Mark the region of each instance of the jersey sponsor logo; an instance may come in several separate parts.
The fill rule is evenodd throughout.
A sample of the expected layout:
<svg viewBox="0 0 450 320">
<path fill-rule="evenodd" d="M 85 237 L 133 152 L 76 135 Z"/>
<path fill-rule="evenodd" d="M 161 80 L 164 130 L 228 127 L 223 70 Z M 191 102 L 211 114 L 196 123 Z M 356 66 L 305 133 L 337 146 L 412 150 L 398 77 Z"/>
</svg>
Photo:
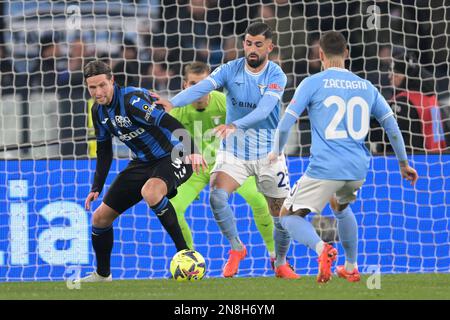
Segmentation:
<svg viewBox="0 0 450 320">
<path fill-rule="evenodd" d="M 271 90 L 279 91 L 283 91 L 283 89 L 276 83 L 272 83 L 268 85 L 268 89 Z"/>
<path fill-rule="evenodd" d="M 106 124 L 109 119 L 110 118 L 106 118 L 100 122 L 103 124 Z"/>
<path fill-rule="evenodd" d="M 144 108 L 146 111 L 146 113 L 144 117 L 146 121 L 149 121 L 150 118 L 153 110 L 155 109 L 155 105 L 150 105 L 152 106 L 145 105 Z M 148 108 L 145 108 L 146 107 Z"/>
<path fill-rule="evenodd" d="M 122 141 L 128 141 L 132 140 L 132 139 L 137 137 L 146 131 L 142 128 L 138 128 L 138 129 L 129 133 L 124 134 L 120 134 L 121 132 L 119 131 L 119 139 Z"/>
<path fill-rule="evenodd" d="M 238 101 L 234 98 L 231 99 L 233 106 L 237 106 L 242 108 L 246 108 L 255 109 L 257 104 L 249 102 Z"/>
<path fill-rule="evenodd" d="M 120 127 L 124 127 L 128 128 L 128 127 L 132 126 L 132 123 L 130 119 L 126 116 L 125 117 L 118 115 L 116 115 L 115 118 L 115 120 L 118 126 Z"/>
<path fill-rule="evenodd" d="M 258 84 L 259 90 L 260 90 L 260 94 L 263 95 L 265 90 L 267 86 L 268 85 Z"/>
</svg>

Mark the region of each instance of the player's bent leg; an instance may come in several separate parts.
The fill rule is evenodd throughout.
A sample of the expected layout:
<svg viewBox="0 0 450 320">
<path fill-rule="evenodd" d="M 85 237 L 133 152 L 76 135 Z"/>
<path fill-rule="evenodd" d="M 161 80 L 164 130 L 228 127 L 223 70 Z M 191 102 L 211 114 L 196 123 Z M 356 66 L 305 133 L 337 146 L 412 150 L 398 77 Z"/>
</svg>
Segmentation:
<svg viewBox="0 0 450 320">
<path fill-rule="evenodd" d="M 285 199 L 283 198 L 275 198 L 266 196 L 266 199 L 271 212 L 274 224 L 274 231 L 273 235 L 275 244 L 276 258 L 274 262 L 274 267 L 275 273 L 277 277 L 298 278 L 298 276 L 291 268 L 291 273 L 286 268 L 286 273 L 281 271 L 285 269 L 284 265 L 289 267 L 289 265 L 286 260 L 287 253 L 289 249 L 291 240 L 291 236 L 286 229 L 282 227 L 279 215 L 283 204 Z"/>
<path fill-rule="evenodd" d="M 92 219 L 92 225 L 99 228 L 105 228 L 111 226 L 115 219 L 119 217 L 120 213 L 103 202 L 102 202 L 98 208 L 97 208 L 93 214 Z"/>
<path fill-rule="evenodd" d="M 337 254 L 337 250 L 329 244 L 323 242 L 310 222 L 303 217 L 311 212 L 320 214 L 329 200 L 335 193 L 343 188 L 347 183 L 346 181 L 336 180 L 327 180 L 311 178 L 305 174 L 297 181 L 295 186 L 287 198 L 281 211 L 282 226 L 288 230 L 292 238 L 316 251 L 319 257 L 319 273 L 316 280 L 321 283 L 329 281 L 332 277 L 331 268 L 333 263 L 336 259 Z"/>
<path fill-rule="evenodd" d="M 167 197 L 168 187 L 165 181 L 159 178 L 150 178 L 141 189 L 142 196 L 147 203 L 155 213 L 160 221 L 165 230 L 166 230 L 173 241 L 178 251 L 185 249 L 189 249 L 187 245 L 180 228 L 175 210 Z"/>
<path fill-rule="evenodd" d="M 212 174 L 211 179 L 210 204 L 215 219 L 219 226 L 223 235 L 229 240 L 231 247 L 228 260 L 223 269 L 223 275 L 226 277 L 233 277 L 238 271 L 240 261 L 248 254 L 245 246 L 244 246 L 239 238 L 233 213 L 228 202 L 230 193 L 237 189 L 239 187 L 239 183 L 226 173 L 222 172 L 217 172 Z"/>
<path fill-rule="evenodd" d="M 141 190 L 141 194 L 144 199 L 150 207 L 152 207 L 159 203 L 167 194 L 168 190 L 166 182 L 159 178 L 149 178 L 144 185 Z"/>
<path fill-rule="evenodd" d="M 287 265 L 289 268 L 285 270 L 291 269 L 286 260 L 286 255 L 289 248 L 291 239 L 289 233 L 281 226 L 279 217 L 280 211 L 285 199 L 289 193 L 289 178 L 286 163 L 283 155 L 275 164 L 271 164 L 265 159 L 259 159 L 255 169 L 256 173 L 255 175 L 258 189 L 265 195 L 274 224 L 274 231 L 273 235 L 275 244 L 276 259 L 273 263 L 275 272 L 276 273 L 279 277 L 280 273 L 277 274 L 277 269 L 285 269 L 281 266 Z M 292 269 L 292 277 L 297 278 L 298 277 Z"/>
<path fill-rule="evenodd" d="M 334 197 L 330 201 L 330 205 L 337 221 L 337 227 L 340 241 L 344 249 L 345 257 L 345 265 L 336 267 L 336 272 L 339 277 L 346 279 L 350 282 L 356 282 L 360 280 L 360 278 L 357 266 L 358 240 L 358 228 L 356 219 L 352 211 L 351 207 L 347 206 L 349 204 L 339 204 Z"/>
<path fill-rule="evenodd" d="M 273 236 L 274 229 L 274 225 L 272 217 L 269 211 L 268 205 L 266 200 L 263 194 L 258 191 L 256 184 L 255 177 L 249 177 L 244 183 L 244 184 L 237 189 L 236 192 L 241 195 L 251 208 L 253 213 L 254 219 L 256 226 L 262 237 L 271 258 L 271 259 L 275 259 L 275 246 Z"/>
<path fill-rule="evenodd" d="M 274 224 L 274 231 L 273 235 L 275 244 L 276 258 L 273 264 L 274 271 L 276 276 L 280 278 L 295 279 L 299 278 L 299 275 L 296 274 L 292 266 L 287 262 L 286 258 L 289 248 L 291 240 L 291 236 L 286 229 L 282 227 L 280 217 L 280 212 L 285 199 L 283 198 L 275 198 L 266 196 L 267 203 L 268 203 L 273 220 Z"/>
<path fill-rule="evenodd" d="M 95 211 L 92 218 L 92 231 L 91 235 L 92 243 L 96 257 L 97 265 L 97 270 L 78 280 L 75 282 L 107 282 L 112 281 L 112 275 L 110 269 L 110 259 L 113 246 L 113 221 L 119 216 L 118 212 L 103 202 Z"/>
<path fill-rule="evenodd" d="M 362 179 L 358 181 L 347 181 L 344 186 L 337 191 L 330 201 L 330 205 L 337 221 L 337 227 L 340 241 L 344 249 L 345 257 L 345 265 L 337 267 L 336 272 L 341 278 L 345 278 L 350 282 L 356 282 L 360 280 L 360 278 L 357 266 L 358 242 L 358 227 L 357 222 L 349 203 L 353 202 L 356 198 L 357 192 L 364 182 Z"/>
<path fill-rule="evenodd" d="M 319 256 L 319 272 L 316 280 L 320 283 L 328 282 L 332 276 L 331 270 L 332 264 L 336 259 L 337 255 L 337 250 L 330 245 L 324 242 L 320 239 L 311 223 L 304 218 L 310 211 L 309 209 L 300 209 L 295 211 L 287 210 L 286 209 L 281 211 L 282 216 L 281 221 L 282 226 L 287 230 L 293 239 L 315 251 L 316 251 Z"/>
<path fill-rule="evenodd" d="M 170 201 L 175 210 L 182 233 L 188 247 L 194 249 L 193 239 L 191 231 L 185 217 L 186 212 L 188 208 L 197 197 L 199 194 L 209 182 L 209 174 L 205 173 L 199 174 L 193 174 L 187 181 L 177 188 L 178 193 L 174 198 L 170 199 Z"/>
</svg>

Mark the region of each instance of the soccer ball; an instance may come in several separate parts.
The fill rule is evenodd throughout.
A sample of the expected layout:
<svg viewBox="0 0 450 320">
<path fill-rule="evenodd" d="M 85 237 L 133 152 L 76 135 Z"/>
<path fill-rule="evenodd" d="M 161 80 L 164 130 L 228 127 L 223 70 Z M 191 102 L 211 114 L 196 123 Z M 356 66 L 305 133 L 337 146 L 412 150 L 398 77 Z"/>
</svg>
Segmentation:
<svg viewBox="0 0 450 320">
<path fill-rule="evenodd" d="M 205 274 L 206 268 L 205 260 L 201 254 L 197 251 L 188 249 L 184 249 L 176 253 L 171 260 L 170 269 L 173 278 L 178 281 L 193 281 L 202 279 Z"/>
</svg>

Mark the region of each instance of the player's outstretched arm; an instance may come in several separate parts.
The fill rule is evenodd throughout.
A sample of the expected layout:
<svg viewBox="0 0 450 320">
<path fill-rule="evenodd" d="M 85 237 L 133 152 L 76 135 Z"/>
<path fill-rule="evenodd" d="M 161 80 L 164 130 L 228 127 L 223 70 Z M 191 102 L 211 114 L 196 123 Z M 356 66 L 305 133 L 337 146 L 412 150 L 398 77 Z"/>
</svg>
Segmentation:
<svg viewBox="0 0 450 320">
<path fill-rule="evenodd" d="M 233 123 L 237 128 L 241 129 L 245 129 L 250 128 L 254 125 L 267 118 L 273 110 L 278 104 L 279 98 L 272 95 L 265 94 L 258 103 L 256 108 L 251 112 L 242 118 L 235 121 Z"/>
<path fill-rule="evenodd" d="M 379 123 L 384 128 L 398 160 L 402 177 L 411 182 L 412 185 L 414 185 L 418 179 L 418 175 L 415 169 L 409 166 L 404 142 L 402 135 L 396 120 L 392 114 Z"/>
<path fill-rule="evenodd" d="M 155 103 L 159 105 L 163 106 L 164 110 L 168 113 L 174 108 L 171 102 L 167 99 L 162 98 L 158 98 L 158 99 Z"/>
<path fill-rule="evenodd" d="M 230 134 L 236 131 L 236 126 L 233 124 L 221 124 L 213 129 L 213 133 L 218 137 L 222 139 L 223 139 L 227 138 Z"/>
<path fill-rule="evenodd" d="M 293 115 L 292 113 L 286 112 L 277 127 L 274 139 L 274 145 L 271 151 L 268 156 L 270 163 L 276 162 L 278 158 L 281 154 L 287 142 L 289 135 L 290 130 L 294 123 L 297 121 L 298 117 Z"/>
<path fill-rule="evenodd" d="M 405 162 L 400 162 L 400 166 L 401 176 L 405 179 L 411 182 L 412 185 L 414 185 L 418 179 L 418 175 L 416 170 L 414 168 L 410 167 L 407 161 Z"/>
<path fill-rule="evenodd" d="M 179 93 L 169 101 L 172 107 L 179 107 L 187 105 L 199 99 L 207 94 L 216 88 L 213 82 L 212 82 L 209 77 L 184 90 Z M 156 102 L 160 104 L 161 99 Z"/>
<path fill-rule="evenodd" d="M 271 163 L 276 161 L 278 157 L 283 151 L 284 147 L 286 144 L 289 136 L 289 132 L 291 128 L 309 104 L 311 97 L 316 86 L 312 84 L 310 78 L 305 78 L 297 88 L 293 97 L 287 108 L 285 113 L 277 128 L 274 139 L 274 145 L 271 154 L 269 154 L 269 160 Z"/>
<path fill-rule="evenodd" d="M 375 101 L 371 112 L 372 114 L 384 129 L 392 146 L 398 160 L 402 177 L 410 181 L 413 186 L 419 177 L 415 169 L 409 166 L 407 156 L 404 140 L 391 108 L 384 98 L 376 88 L 372 86 L 375 96 Z"/>
</svg>

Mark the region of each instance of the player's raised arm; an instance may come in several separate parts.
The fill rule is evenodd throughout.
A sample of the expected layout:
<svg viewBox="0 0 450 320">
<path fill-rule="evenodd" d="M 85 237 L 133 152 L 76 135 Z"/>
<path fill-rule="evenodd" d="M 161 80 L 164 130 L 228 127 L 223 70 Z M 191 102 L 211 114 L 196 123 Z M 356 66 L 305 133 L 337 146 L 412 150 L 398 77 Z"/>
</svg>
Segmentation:
<svg viewBox="0 0 450 320">
<path fill-rule="evenodd" d="M 407 156 L 406 150 L 403 138 L 397 122 L 391 109 L 386 101 L 375 88 L 376 92 L 376 97 L 372 113 L 383 128 L 384 128 L 398 160 L 402 177 L 409 181 L 410 181 L 413 186 L 419 177 L 415 169 L 409 166 Z"/>
</svg>

